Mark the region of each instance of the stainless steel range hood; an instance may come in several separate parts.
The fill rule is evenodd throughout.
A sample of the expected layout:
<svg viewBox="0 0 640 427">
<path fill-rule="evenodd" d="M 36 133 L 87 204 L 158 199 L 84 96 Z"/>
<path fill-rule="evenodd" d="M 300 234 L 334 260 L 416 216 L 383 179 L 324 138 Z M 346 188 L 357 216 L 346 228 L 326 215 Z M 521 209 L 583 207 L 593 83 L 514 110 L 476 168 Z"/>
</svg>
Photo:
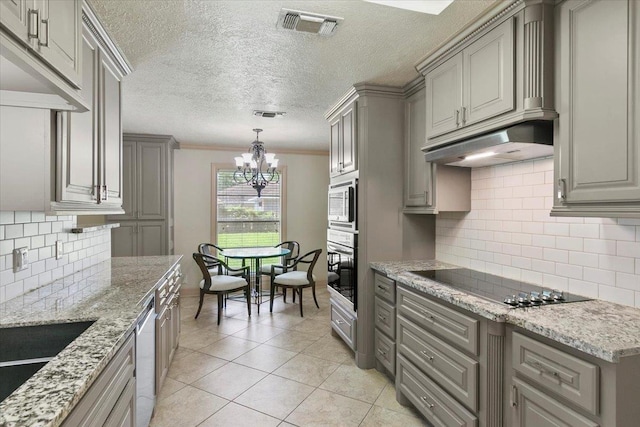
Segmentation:
<svg viewBox="0 0 640 427">
<path fill-rule="evenodd" d="M 426 161 L 445 165 L 465 167 L 482 167 L 553 155 L 553 123 L 549 121 L 529 121 L 470 139 L 459 141 L 443 147 L 438 147 L 425 152 Z"/>
</svg>

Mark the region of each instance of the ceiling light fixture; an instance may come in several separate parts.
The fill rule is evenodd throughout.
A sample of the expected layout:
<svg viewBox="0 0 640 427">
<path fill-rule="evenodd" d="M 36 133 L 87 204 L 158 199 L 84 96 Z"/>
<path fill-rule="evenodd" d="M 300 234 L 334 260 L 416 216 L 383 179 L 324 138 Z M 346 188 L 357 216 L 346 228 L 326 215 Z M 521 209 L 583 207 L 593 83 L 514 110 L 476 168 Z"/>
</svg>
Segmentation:
<svg viewBox="0 0 640 427">
<path fill-rule="evenodd" d="M 365 0 L 363 1 L 373 3 L 419 12 L 429 14 L 438 15 L 451 4 L 454 0 Z"/>
<path fill-rule="evenodd" d="M 253 110 L 253 115 L 258 117 L 269 118 L 281 118 L 285 116 L 287 112 L 279 111 L 275 111 L 257 110 Z"/>
<path fill-rule="evenodd" d="M 237 168 L 234 174 L 234 181 L 237 183 L 245 183 L 253 187 L 257 192 L 258 197 L 261 197 L 261 192 L 269 183 L 279 183 L 280 175 L 276 169 L 278 165 L 278 159 L 275 158 L 275 154 L 267 152 L 262 141 L 259 141 L 259 134 L 262 130 L 257 128 L 252 130 L 256 133 L 256 140 L 252 142 L 251 146 L 247 153 L 243 153 L 241 157 L 235 157 L 235 161 Z"/>
</svg>

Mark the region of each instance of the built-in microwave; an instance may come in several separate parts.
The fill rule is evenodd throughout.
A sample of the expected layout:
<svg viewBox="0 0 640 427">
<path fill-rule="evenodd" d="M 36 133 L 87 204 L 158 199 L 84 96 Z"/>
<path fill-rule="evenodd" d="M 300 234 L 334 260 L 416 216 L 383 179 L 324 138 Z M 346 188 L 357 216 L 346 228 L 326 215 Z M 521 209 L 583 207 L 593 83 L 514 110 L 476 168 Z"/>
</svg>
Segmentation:
<svg viewBox="0 0 640 427">
<path fill-rule="evenodd" d="M 334 183 L 329 186 L 328 195 L 328 219 L 330 228 L 353 231 L 357 230 L 356 224 L 357 220 L 356 205 L 356 199 L 357 179 L 350 180 Z"/>
</svg>

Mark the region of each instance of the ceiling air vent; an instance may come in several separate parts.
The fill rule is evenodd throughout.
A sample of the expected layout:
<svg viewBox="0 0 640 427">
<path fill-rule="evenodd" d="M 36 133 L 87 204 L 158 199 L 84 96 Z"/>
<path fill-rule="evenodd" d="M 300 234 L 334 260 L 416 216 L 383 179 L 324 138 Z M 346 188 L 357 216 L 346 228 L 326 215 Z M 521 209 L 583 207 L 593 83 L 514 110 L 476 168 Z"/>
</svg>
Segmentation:
<svg viewBox="0 0 640 427">
<path fill-rule="evenodd" d="M 336 17 L 312 13 L 286 9 L 282 8 L 280 12 L 278 20 L 277 27 L 289 30 L 293 30 L 317 34 L 324 36 L 330 36 L 334 34 L 339 24 L 344 18 Z"/>
<path fill-rule="evenodd" d="M 277 111 L 272 111 L 254 110 L 253 113 L 254 116 L 268 118 L 279 118 L 283 117 L 286 113 L 287 112 Z"/>
</svg>

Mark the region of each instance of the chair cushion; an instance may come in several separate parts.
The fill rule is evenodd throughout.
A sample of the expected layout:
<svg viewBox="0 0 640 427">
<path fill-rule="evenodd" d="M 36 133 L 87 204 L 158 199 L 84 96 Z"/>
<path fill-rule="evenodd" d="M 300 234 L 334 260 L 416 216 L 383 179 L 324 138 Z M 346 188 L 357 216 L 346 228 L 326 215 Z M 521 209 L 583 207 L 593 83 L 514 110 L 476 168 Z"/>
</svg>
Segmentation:
<svg viewBox="0 0 640 427">
<path fill-rule="evenodd" d="M 223 266 L 222 270 L 224 275 L 237 276 L 241 276 L 243 272 L 241 271 L 229 271 L 225 268 Z M 208 269 L 210 276 L 214 276 L 218 275 L 218 267 L 215 267 Z"/>
<path fill-rule="evenodd" d="M 270 275 L 271 273 L 271 264 L 261 265 L 261 273 L 266 275 Z M 283 269 L 282 268 L 282 267 L 277 266 L 275 269 L 275 274 L 282 274 Z"/>
<path fill-rule="evenodd" d="M 338 274 L 332 271 L 329 271 L 328 274 L 328 282 L 331 283 L 332 283 L 339 280 L 340 278 Z"/>
<path fill-rule="evenodd" d="M 248 285 L 247 284 L 246 280 L 240 277 L 237 277 L 225 275 L 217 275 L 211 277 L 211 286 L 209 290 L 214 291 L 223 291 L 235 289 Z M 204 279 L 201 280 L 199 285 L 201 289 L 204 289 L 205 283 Z"/>
<path fill-rule="evenodd" d="M 291 271 L 286 273 L 278 275 L 274 279 L 274 283 L 279 284 L 291 286 L 300 286 L 309 284 L 306 271 Z M 315 275 L 312 275 L 314 282 L 316 279 Z"/>
</svg>

